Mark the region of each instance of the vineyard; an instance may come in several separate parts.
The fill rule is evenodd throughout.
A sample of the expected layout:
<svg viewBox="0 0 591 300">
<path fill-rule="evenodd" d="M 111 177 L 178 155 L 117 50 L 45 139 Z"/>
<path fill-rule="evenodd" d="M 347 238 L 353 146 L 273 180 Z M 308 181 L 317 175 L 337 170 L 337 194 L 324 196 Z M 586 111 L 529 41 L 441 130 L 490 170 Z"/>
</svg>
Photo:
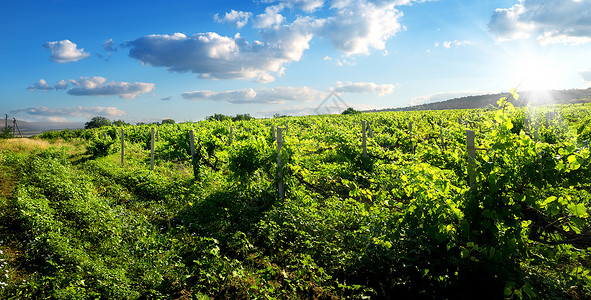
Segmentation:
<svg viewBox="0 0 591 300">
<path fill-rule="evenodd" d="M 591 294 L 591 229 L 588 210 L 591 206 L 590 104 L 515 108 L 503 97 L 495 108 L 469 110 L 371 113 L 259 119 L 233 122 L 212 120 L 175 124 L 108 127 L 85 130 L 47 132 L 35 138 L 0 140 L 0 299 L 30 299 L 366 299 L 397 298 L 442 299 L 502 298 L 520 299 L 588 299 Z M 519 96 L 513 91 L 509 99 L 517 100 Z"/>
</svg>

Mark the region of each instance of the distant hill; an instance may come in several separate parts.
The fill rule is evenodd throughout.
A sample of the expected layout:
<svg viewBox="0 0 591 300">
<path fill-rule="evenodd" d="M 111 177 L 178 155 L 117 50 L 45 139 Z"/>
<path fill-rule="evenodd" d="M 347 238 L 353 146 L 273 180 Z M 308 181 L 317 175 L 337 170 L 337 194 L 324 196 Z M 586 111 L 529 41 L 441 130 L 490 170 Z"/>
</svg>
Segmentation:
<svg viewBox="0 0 591 300">
<path fill-rule="evenodd" d="M 538 105 L 559 104 L 565 104 L 584 103 L 591 102 L 591 88 L 585 89 L 553 90 L 540 92 L 538 91 L 532 91 L 518 92 L 520 96 L 519 100 L 509 99 L 515 106 Z M 509 96 L 509 93 L 492 94 L 461 97 L 439 102 L 430 103 L 407 107 L 376 110 L 371 110 L 371 112 L 384 111 L 408 111 L 431 110 L 466 109 L 484 108 L 493 106 L 496 107 L 499 98 Z"/>
<path fill-rule="evenodd" d="M 31 136 L 40 134 L 43 132 L 53 130 L 59 130 L 68 129 L 73 130 L 77 129 L 84 128 L 84 122 L 28 122 L 20 120 L 17 120 L 17 124 L 23 136 Z M 13 122 L 9 119 L 8 126 L 12 126 Z M 4 128 L 4 121 L 2 121 L 1 128 Z M 18 136 L 18 131 L 16 132 L 17 136 Z"/>
</svg>

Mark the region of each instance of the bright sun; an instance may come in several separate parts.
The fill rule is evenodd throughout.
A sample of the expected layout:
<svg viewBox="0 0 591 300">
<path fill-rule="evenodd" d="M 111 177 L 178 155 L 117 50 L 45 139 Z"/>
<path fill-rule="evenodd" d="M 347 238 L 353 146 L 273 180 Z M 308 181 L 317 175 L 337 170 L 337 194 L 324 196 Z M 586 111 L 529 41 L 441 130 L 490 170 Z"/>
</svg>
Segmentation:
<svg viewBox="0 0 591 300">
<path fill-rule="evenodd" d="M 528 91 L 557 89 L 561 84 L 565 75 L 564 69 L 557 63 L 547 58 L 534 56 L 532 57 L 525 57 L 519 60 L 514 64 L 513 73 L 514 75 L 513 82 L 518 84 L 517 90 Z"/>
</svg>

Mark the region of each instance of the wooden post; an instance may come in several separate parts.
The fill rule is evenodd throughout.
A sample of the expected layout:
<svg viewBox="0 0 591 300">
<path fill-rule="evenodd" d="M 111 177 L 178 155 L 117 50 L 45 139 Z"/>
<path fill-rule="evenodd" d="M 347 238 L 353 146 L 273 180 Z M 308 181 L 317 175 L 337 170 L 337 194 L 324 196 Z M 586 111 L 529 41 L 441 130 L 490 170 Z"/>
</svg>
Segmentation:
<svg viewBox="0 0 591 300">
<path fill-rule="evenodd" d="M 362 140 L 363 154 L 363 158 L 367 158 L 367 144 L 366 129 L 366 125 L 367 127 L 366 121 L 362 121 Z"/>
<path fill-rule="evenodd" d="M 151 131 L 151 168 L 150 168 L 152 172 L 154 169 L 154 160 L 155 136 L 155 130 L 152 126 Z"/>
<path fill-rule="evenodd" d="M 234 127 L 230 126 L 229 141 L 229 145 L 231 145 L 233 141 L 233 128 Z"/>
<path fill-rule="evenodd" d="M 124 130 L 125 129 L 121 128 L 121 164 L 125 163 L 124 162 Z"/>
<path fill-rule="evenodd" d="M 286 122 L 285 127 L 285 135 L 288 135 L 289 129 L 288 122 Z"/>
<path fill-rule="evenodd" d="M 16 119 L 14 117 L 14 126 L 18 131 L 21 138 L 23 138 L 23 136 L 21 132 L 19 127 L 18 126 Z M 14 137 L 14 134 L 13 135 Z"/>
<path fill-rule="evenodd" d="M 414 146 L 412 138 L 413 125 L 412 121 L 410 122 L 409 123 L 409 136 L 411 148 L 411 153 L 414 154 L 415 154 Z"/>
<path fill-rule="evenodd" d="M 271 131 L 273 140 L 276 140 L 275 130 L 275 126 L 273 124 L 271 127 Z"/>
<path fill-rule="evenodd" d="M 445 151 L 445 145 L 444 140 L 443 127 L 440 126 L 440 133 L 441 145 L 441 149 Z"/>
<path fill-rule="evenodd" d="M 190 133 L 190 144 L 191 156 L 191 160 L 193 161 L 195 154 L 194 134 L 194 130 L 190 130 L 189 135 Z"/>
<path fill-rule="evenodd" d="M 194 130 L 190 130 L 189 135 L 190 133 L 190 138 L 189 143 L 190 141 L 191 158 L 191 162 L 192 168 L 194 172 L 194 180 L 197 181 L 199 176 L 198 172 L 199 172 L 198 168 L 196 168 L 195 157 L 195 149 L 194 134 Z"/>
<path fill-rule="evenodd" d="M 159 142 L 159 131 L 160 130 L 156 129 L 156 141 Z"/>
<path fill-rule="evenodd" d="M 277 130 L 277 158 L 278 180 L 278 188 L 279 198 L 282 199 L 285 197 L 284 185 L 282 175 L 282 164 L 280 152 L 283 144 L 283 141 L 282 128 L 278 127 Z"/>
<path fill-rule="evenodd" d="M 470 187 L 472 187 L 475 182 L 475 160 L 476 156 L 475 139 L 475 132 L 470 130 L 466 130 L 466 139 L 467 151 L 469 158 L 468 168 L 469 182 Z"/>
</svg>

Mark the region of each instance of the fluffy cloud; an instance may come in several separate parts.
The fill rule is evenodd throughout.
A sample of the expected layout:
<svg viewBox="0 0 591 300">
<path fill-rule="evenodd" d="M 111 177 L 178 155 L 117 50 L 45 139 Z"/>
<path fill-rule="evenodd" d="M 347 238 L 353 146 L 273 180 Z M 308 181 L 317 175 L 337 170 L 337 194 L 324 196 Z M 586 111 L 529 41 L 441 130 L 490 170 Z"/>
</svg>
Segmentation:
<svg viewBox="0 0 591 300">
<path fill-rule="evenodd" d="M 444 41 L 443 44 L 439 43 L 440 42 L 435 42 L 434 46 L 437 47 L 441 46 L 442 44 L 444 48 L 449 49 L 453 47 L 451 46 L 455 47 L 467 45 L 471 45 L 475 44 L 473 42 L 464 40 L 465 41 L 452 40 L 454 41 Z"/>
<path fill-rule="evenodd" d="M 74 62 L 86 58 L 90 57 L 90 53 L 84 51 L 84 49 L 77 49 L 77 45 L 68 40 L 63 40 L 61 41 L 54 41 L 45 43 L 43 46 L 48 49 L 51 53 L 50 59 L 55 62 L 59 63 L 63 63 Z"/>
<path fill-rule="evenodd" d="M 35 83 L 31 86 L 27 88 L 30 91 L 40 90 L 41 91 L 48 91 L 53 90 L 53 88 L 47 84 L 46 80 L 42 79 L 39 80 L 39 81 Z"/>
<path fill-rule="evenodd" d="M 68 95 L 83 96 L 111 96 L 115 95 L 125 99 L 134 99 L 143 94 L 153 91 L 155 87 L 155 83 L 146 83 L 138 82 L 134 83 L 124 82 L 106 82 L 105 78 L 98 76 L 93 77 L 81 77 L 77 80 L 70 79 L 66 80 L 60 80 L 55 86 L 55 90 L 64 90 L 71 86 L 75 86 L 67 91 Z M 36 83 L 27 89 L 31 91 L 39 90 L 46 91 L 53 90 L 54 88 L 48 85 L 44 79 L 41 79 Z"/>
<path fill-rule="evenodd" d="M 110 52 L 117 51 L 117 47 L 115 45 L 115 41 L 114 43 L 113 39 L 109 39 L 103 43 L 103 49 Z"/>
<path fill-rule="evenodd" d="M 278 1 L 272 0 L 264 1 L 264 0 L 260 2 L 267 3 L 274 3 L 279 2 L 287 7 L 294 9 L 299 9 L 304 11 L 305 12 L 310 13 L 323 6 L 325 1 L 323 0 L 288 0 Z"/>
<path fill-rule="evenodd" d="M 380 85 L 369 82 L 348 83 L 337 82 L 337 86 L 324 91 L 305 87 L 287 87 L 265 88 L 255 90 L 251 88 L 240 90 L 232 90 L 219 92 L 206 90 L 200 91 L 186 92 L 181 95 L 184 99 L 191 100 L 208 100 L 229 102 L 235 104 L 261 103 L 272 104 L 282 104 L 288 102 L 310 102 L 327 98 L 334 93 L 353 93 L 376 94 L 380 96 L 392 93 L 396 86 L 389 84 L 384 84 Z"/>
<path fill-rule="evenodd" d="M 277 28 L 285 20 L 284 16 L 280 14 L 284 7 L 283 5 L 279 4 L 280 5 L 269 6 L 265 8 L 265 12 L 256 16 L 256 21 L 254 27 L 264 29 L 273 28 Z"/>
<path fill-rule="evenodd" d="M 67 89 L 68 85 L 68 81 L 64 80 L 61 80 L 55 85 L 55 89 L 58 90 Z"/>
<path fill-rule="evenodd" d="M 224 17 L 220 17 L 219 14 L 214 15 L 214 20 L 219 23 L 223 23 L 232 24 L 236 26 L 239 29 L 243 27 L 247 24 L 249 19 L 252 15 L 252 13 L 250 12 L 239 11 L 231 10 L 231 12 L 227 13 L 225 13 Z"/>
<path fill-rule="evenodd" d="M 372 94 L 376 94 L 380 96 L 393 93 L 396 85 L 390 84 L 384 84 L 380 85 L 370 82 L 360 82 L 356 83 L 346 82 L 348 83 L 337 82 L 337 87 L 333 90 L 339 93 L 357 93 Z"/>
<path fill-rule="evenodd" d="M 181 33 L 148 35 L 126 43 L 126 47 L 130 47 L 129 56 L 144 64 L 159 67 L 164 67 L 170 72 L 190 72 L 198 74 L 200 78 L 221 79 L 252 79 L 259 82 L 271 82 L 285 70 L 285 65 L 300 60 L 305 50 L 309 49 L 311 39 L 315 36 L 328 41 L 346 56 L 369 53 L 373 49 L 386 51 L 386 41 L 403 28 L 398 21 L 403 14 L 394 6 L 424 1 L 396 0 L 333 0 L 330 6 L 322 10 L 322 16 L 315 12 L 325 4 L 325 0 L 296 0 L 274 1 L 260 1 L 273 4 L 266 7 L 263 13 L 253 17 L 252 27 L 260 29 L 259 34 L 262 39 L 249 42 L 238 34 L 233 37 L 224 36 L 214 32 L 210 32 L 187 35 Z M 217 22 L 234 23 L 239 27 L 245 26 L 252 16 L 251 12 L 233 11 L 222 16 L 218 15 L 213 17 Z M 290 23 L 281 13 L 286 9 L 298 9 L 308 14 L 297 14 Z"/>
<path fill-rule="evenodd" d="M 272 103 L 276 104 L 280 103 L 284 103 L 288 101 L 309 102 L 317 99 L 327 93 L 306 87 L 297 88 L 295 87 L 278 87 L 276 88 L 265 88 L 255 91 L 253 88 L 241 90 L 219 92 L 209 91 L 201 91 L 187 92 L 182 94 L 182 97 L 189 100 L 205 100 L 224 101 L 236 104 L 259 103 Z"/>
<path fill-rule="evenodd" d="M 329 40 L 336 49 L 343 51 L 345 55 L 364 54 L 369 54 L 370 48 L 381 50 L 385 50 L 385 42 L 403 28 L 397 20 L 404 14 L 395 9 L 396 1 L 379 1 L 371 2 L 363 0 L 333 1 L 332 8 L 334 15 L 325 19 L 321 27 L 316 33 L 323 38 Z"/>
<path fill-rule="evenodd" d="M 127 113 L 117 108 L 113 107 L 85 107 L 80 106 L 73 108 L 62 108 L 40 107 L 25 108 L 11 111 L 12 114 L 23 113 L 36 117 L 41 117 L 57 121 L 65 121 L 65 117 L 71 117 L 82 116 L 88 118 L 90 118 L 97 115 L 109 117 L 116 117 L 123 116 Z"/>
<path fill-rule="evenodd" d="M 200 78 L 223 79 L 261 79 L 265 82 L 272 81 L 273 76 L 269 73 L 282 73 L 284 63 L 300 60 L 304 50 L 309 47 L 308 43 L 313 35 L 300 32 L 295 26 L 281 27 L 280 33 L 283 40 L 272 43 L 265 43 L 258 41 L 250 44 L 238 34 L 232 38 L 219 35 L 213 32 L 196 34 L 189 36 L 179 33 L 171 35 L 152 35 L 140 38 L 128 43 L 130 50 L 129 56 L 138 60 L 145 65 L 151 65 L 157 67 L 166 67 L 169 72 L 191 72 L 200 74 Z"/>
<path fill-rule="evenodd" d="M 80 77 L 80 80 L 70 82 L 76 86 L 66 92 L 70 95 L 81 96 L 111 96 L 115 95 L 125 99 L 134 99 L 143 94 L 153 91 L 155 84 L 153 83 L 146 83 L 138 82 L 134 83 L 124 82 L 110 82 L 106 83 L 106 79 L 99 76 L 93 77 Z"/>
<path fill-rule="evenodd" d="M 505 40 L 521 38 L 526 38 L 536 34 L 537 36 L 536 40 L 541 44 L 553 44 L 557 43 L 574 44 L 588 43 L 591 42 L 591 0 L 567 0 L 563 1 L 545 0 L 520 0 L 519 3 L 510 8 L 501 8 L 494 11 L 489 23 L 489 29 L 494 33 L 498 35 L 500 40 Z"/>
</svg>

